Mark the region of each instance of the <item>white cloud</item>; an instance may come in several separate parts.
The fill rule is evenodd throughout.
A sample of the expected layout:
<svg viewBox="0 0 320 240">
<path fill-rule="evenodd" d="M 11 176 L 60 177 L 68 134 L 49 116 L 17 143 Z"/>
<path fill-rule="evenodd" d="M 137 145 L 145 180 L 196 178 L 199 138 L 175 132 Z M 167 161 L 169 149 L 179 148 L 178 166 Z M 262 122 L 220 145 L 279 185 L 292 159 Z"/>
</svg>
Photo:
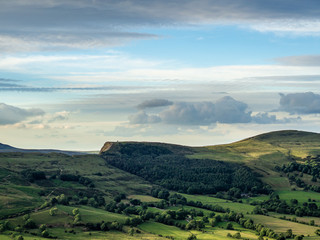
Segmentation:
<svg viewBox="0 0 320 240">
<path fill-rule="evenodd" d="M 309 20 L 307 19 L 280 19 L 282 20 L 276 19 L 278 20 L 273 20 L 263 21 L 255 23 L 249 25 L 249 27 L 255 30 L 262 32 L 273 32 L 275 33 L 285 35 L 283 34 L 296 35 L 303 35 L 320 36 L 320 20 L 318 19 Z"/>
</svg>

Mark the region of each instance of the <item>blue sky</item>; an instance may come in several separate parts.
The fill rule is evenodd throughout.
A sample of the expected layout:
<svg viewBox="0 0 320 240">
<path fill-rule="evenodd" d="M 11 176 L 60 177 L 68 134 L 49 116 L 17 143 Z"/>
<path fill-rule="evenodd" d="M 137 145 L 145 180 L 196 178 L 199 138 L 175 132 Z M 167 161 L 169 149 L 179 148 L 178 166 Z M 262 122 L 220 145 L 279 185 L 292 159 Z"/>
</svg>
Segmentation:
<svg viewBox="0 0 320 240">
<path fill-rule="evenodd" d="M 107 141 L 158 141 L 196 146 L 226 143 L 265 132 L 286 129 L 293 129 L 320 132 L 320 2 L 315 0 L 272 0 L 268 1 L 256 0 L 221 1 L 213 0 L 174 0 L 169 2 L 157 0 L 131 0 L 127 1 L 75 0 L 58 1 L 52 0 L 0 1 L 0 89 L 1 93 L 0 110 L 0 142 L 26 148 L 54 148 L 78 150 L 97 150 Z"/>
</svg>

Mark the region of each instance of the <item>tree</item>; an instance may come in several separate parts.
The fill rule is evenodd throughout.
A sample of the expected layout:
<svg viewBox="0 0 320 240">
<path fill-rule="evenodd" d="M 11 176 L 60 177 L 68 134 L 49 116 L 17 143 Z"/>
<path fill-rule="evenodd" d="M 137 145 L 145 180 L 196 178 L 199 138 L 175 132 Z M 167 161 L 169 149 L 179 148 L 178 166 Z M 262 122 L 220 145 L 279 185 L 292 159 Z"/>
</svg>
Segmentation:
<svg viewBox="0 0 320 240">
<path fill-rule="evenodd" d="M 58 210 L 55 206 L 53 209 L 52 207 L 49 211 L 49 215 L 54 216 L 57 214 Z"/>
<path fill-rule="evenodd" d="M 189 240 L 196 240 L 197 239 L 196 235 L 192 234 L 186 239 Z"/>
<path fill-rule="evenodd" d="M 116 221 L 112 222 L 110 227 L 112 231 L 113 230 L 116 230 L 121 231 L 123 226 L 123 225 Z"/>
<path fill-rule="evenodd" d="M 72 210 L 72 213 L 75 217 L 75 215 L 79 214 L 79 208 L 76 208 Z"/>
<path fill-rule="evenodd" d="M 317 229 L 315 232 L 315 234 L 320 236 L 320 229 Z"/>
<path fill-rule="evenodd" d="M 41 224 L 39 228 L 40 232 L 44 232 L 42 231 L 46 230 L 46 228 L 47 228 L 45 224 Z"/>
<path fill-rule="evenodd" d="M 79 223 L 81 221 L 81 217 L 80 214 L 76 214 L 78 215 L 75 215 L 74 219 L 74 223 Z"/>
<path fill-rule="evenodd" d="M 15 231 L 20 233 L 23 232 L 23 228 L 19 226 L 18 226 L 14 228 L 14 232 Z"/>
<path fill-rule="evenodd" d="M 294 240 L 303 240 L 304 236 L 302 235 L 297 235 L 299 236 L 295 236 Z"/>
<path fill-rule="evenodd" d="M 241 239 L 241 235 L 240 232 L 238 232 L 234 234 L 233 237 L 233 238 L 237 239 Z"/>
<path fill-rule="evenodd" d="M 24 223 L 24 227 L 29 229 L 33 229 L 37 227 L 36 223 L 31 219 L 29 219 Z"/>
<path fill-rule="evenodd" d="M 30 218 L 30 214 L 27 214 L 23 216 L 23 220 L 26 221 Z"/>
<path fill-rule="evenodd" d="M 103 231 L 108 231 L 109 229 L 107 223 L 103 222 L 100 226 L 100 229 Z"/>
<path fill-rule="evenodd" d="M 130 202 L 130 204 L 135 205 L 133 206 L 141 205 L 141 201 L 138 199 L 131 199 Z"/>
<path fill-rule="evenodd" d="M 49 232 L 46 230 L 45 230 L 41 232 L 41 236 L 45 238 L 48 238 L 49 236 Z"/>
<path fill-rule="evenodd" d="M 68 205 L 68 201 L 66 196 L 64 195 L 66 194 L 62 194 L 58 196 L 57 199 L 59 203 L 64 205 Z"/>
<path fill-rule="evenodd" d="M 233 230 L 233 226 L 232 223 L 229 222 L 226 227 L 226 229 L 231 230 Z"/>
<path fill-rule="evenodd" d="M 285 234 L 285 237 L 288 238 L 292 238 L 293 236 L 293 234 L 292 229 L 288 229 Z"/>
</svg>

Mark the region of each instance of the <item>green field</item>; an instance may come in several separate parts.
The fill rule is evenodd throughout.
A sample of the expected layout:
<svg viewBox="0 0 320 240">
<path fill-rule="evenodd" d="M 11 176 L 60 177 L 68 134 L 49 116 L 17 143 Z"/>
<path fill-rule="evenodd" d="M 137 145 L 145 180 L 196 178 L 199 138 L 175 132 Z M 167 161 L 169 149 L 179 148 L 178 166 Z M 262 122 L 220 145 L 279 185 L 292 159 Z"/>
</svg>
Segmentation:
<svg viewBox="0 0 320 240">
<path fill-rule="evenodd" d="M 308 192 L 304 191 L 276 191 L 276 192 L 282 200 L 290 201 L 292 199 L 297 199 L 300 204 L 301 204 L 304 202 L 308 202 L 308 199 L 311 199 L 311 201 L 315 200 L 318 204 L 320 201 L 320 193 L 313 192 L 309 191 Z"/>
<path fill-rule="evenodd" d="M 187 198 L 188 201 L 195 201 L 193 202 L 199 201 L 203 203 L 204 204 L 218 205 L 226 209 L 227 208 L 228 208 L 233 211 L 238 212 L 247 213 L 251 213 L 254 208 L 254 206 L 248 204 L 242 203 L 233 202 L 228 200 L 221 199 L 208 196 L 200 195 L 194 195 L 182 194 L 183 196 Z"/>
<path fill-rule="evenodd" d="M 95 240 L 124 240 L 122 239 L 131 240 L 164 240 L 168 238 L 162 237 L 148 233 L 141 233 L 137 234 L 137 233 L 133 234 L 132 236 L 126 233 L 126 228 L 124 232 L 114 231 L 103 232 L 99 231 L 94 231 L 86 232 L 81 229 L 83 228 L 75 228 L 73 229 L 75 233 L 70 233 L 68 228 L 57 228 L 53 228 L 48 231 L 53 236 L 60 236 L 55 239 L 62 240 L 88 240 L 86 239 Z M 23 238 L 26 240 L 46 240 L 49 238 L 44 238 L 36 236 L 29 235 L 27 234 L 23 234 Z M 12 240 L 12 238 L 8 235 L 0 234 L 0 240 Z"/>
<path fill-rule="evenodd" d="M 137 199 L 141 201 L 141 202 L 145 202 L 152 203 L 161 201 L 161 199 L 146 195 L 130 195 L 126 198 L 131 199 Z"/>
<path fill-rule="evenodd" d="M 240 227 L 236 227 L 238 224 L 234 224 L 236 230 L 227 230 L 222 228 L 226 226 L 222 225 L 218 227 L 211 227 L 207 226 L 203 231 L 195 231 L 197 230 L 185 231 L 179 229 L 179 228 L 172 226 L 168 226 L 160 223 L 152 222 L 147 222 L 140 225 L 139 224 L 139 228 L 147 232 L 151 232 L 158 235 L 173 237 L 178 240 L 184 240 L 188 238 L 192 234 L 196 235 L 197 239 L 202 240 L 219 240 L 232 239 L 227 237 L 228 232 L 233 235 L 240 231 L 241 233 L 241 237 L 250 239 L 251 240 L 257 240 L 257 235 L 253 232 Z"/>
<path fill-rule="evenodd" d="M 166 236 L 172 236 L 176 239 L 185 239 L 190 235 L 192 235 L 189 232 L 181 230 L 179 228 L 172 226 L 170 226 L 163 224 L 155 222 L 146 222 L 140 225 L 139 224 L 139 228 L 147 232 L 148 232 L 159 235 Z"/>
<path fill-rule="evenodd" d="M 249 217 L 253 220 L 258 223 L 260 223 L 267 227 L 272 229 L 277 232 L 285 232 L 289 229 L 292 229 L 294 234 L 301 235 L 306 235 L 315 236 L 315 230 L 319 228 L 311 226 L 310 226 L 289 221 L 283 220 L 268 216 L 258 215 L 251 215 L 247 217 Z"/>
</svg>

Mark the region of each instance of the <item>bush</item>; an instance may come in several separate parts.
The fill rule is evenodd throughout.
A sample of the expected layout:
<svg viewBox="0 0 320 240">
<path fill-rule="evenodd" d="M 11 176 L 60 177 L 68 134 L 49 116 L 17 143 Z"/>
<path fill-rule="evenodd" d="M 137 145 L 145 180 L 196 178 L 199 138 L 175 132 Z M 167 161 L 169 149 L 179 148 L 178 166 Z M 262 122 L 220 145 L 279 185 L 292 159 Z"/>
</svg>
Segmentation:
<svg viewBox="0 0 320 240">
<path fill-rule="evenodd" d="M 29 229 L 33 229 L 37 227 L 36 223 L 31 219 L 29 219 L 24 223 L 24 227 Z"/>
<path fill-rule="evenodd" d="M 189 240 L 196 240 L 197 239 L 196 235 L 193 234 L 191 235 L 186 239 Z"/>
<path fill-rule="evenodd" d="M 24 240 L 23 236 L 21 235 L 19 235 L 15 238 L 18 240 Z"/>
<path fill-rule="evenodd" d="M 14 231 L 21 233 L 23 230 L 23 228 L 19 226 L 17 227 L 16 228 L 15 226 Z"/>
<path fill-rule="evenodd" d="M 46 228 L 47 228 L 45 224 L 41 224 L 39 228 L 40 232 L 44 232 L 42 231 L 46 230 Z"/>
<path fill-rule="evenodd" d="M 233 226 L 232 223 L 229 222 L 226 227 L 226 229 L 231 230 L 233 230 Z"/>
<path fill-rule="evenodd" d="M 55 206 L 53 209 L 52 207 L 49 211 L 49 215 L 54 216 L 57 214 L 58 210 Z"/>
<path fill-rule="evenodd" d="M 49 232 L 46 230 L 45 230 L 41 232 L 41 236 L 47 238 L 49 237 Z"/>
</svg>

